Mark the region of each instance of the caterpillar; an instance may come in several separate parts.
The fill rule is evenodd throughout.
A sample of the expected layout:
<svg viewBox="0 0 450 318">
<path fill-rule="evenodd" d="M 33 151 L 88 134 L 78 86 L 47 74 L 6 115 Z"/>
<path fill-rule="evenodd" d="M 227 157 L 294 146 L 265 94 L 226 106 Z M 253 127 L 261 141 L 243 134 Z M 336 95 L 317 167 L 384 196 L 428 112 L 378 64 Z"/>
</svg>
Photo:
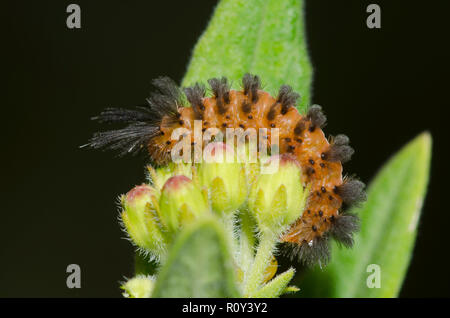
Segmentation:
<svg viewBox="0 0 450 318">
<path fill-rule="evenodd" d="M 290 248 L 286 249 L 291 257 L 297 256 L 305 265 L 326 264 L 330 259 L 329 241 L 331 237 L 348 248 L 353 245 L 353 235 L 359 228 L 359 219 L 356 215 L 346 212 L 344 207 L 359 203 L 365 200 L 364 183 L 353 177 L 343 177 L 343 163 L 349 161 L 354 151 L 349 144 L 349 138 L 343 134 L 327 139 L 322 129 L 327 122 L 320 106 L 316 105 L 311 106 L 306 114 L 300 114 L 295 106 L 300 96 L 288 85 L 281 85 L 276 98 L 262 90 L 259 77 L 255 75 L 245 74 L 242 80 L 242 90 L 232 90 L 226 77 L 207 80 L 213 95 L 208 97 L 205 85 L 198 83 L 182 91 L 174 81 L 166 77 L 161 77 L 152 81 L 156 91 L 147 99 L 147 105 L 129 109 L 109 108 L 93 119 L 103 123 L 117 123 L 128 124 L 125 128 L 97 133 L 91 138 L 89 145 L 94 148 L 106 148 L 119 150 L 119 154 L 147 152 L 152 162 L 159 165 L 169 162 L 171 149 L 176 141 L 170 140 L 173 129 L 182 127 L 192 130 L 194 120 L 202 120 L 203 130 L 213 127 L 223 130 L 227 128 L 279 128 L 279 152 L 293 154 L 302 166 L 303 181 L 311 186 L 304 213 L 280 239 Z"/>
</svg>

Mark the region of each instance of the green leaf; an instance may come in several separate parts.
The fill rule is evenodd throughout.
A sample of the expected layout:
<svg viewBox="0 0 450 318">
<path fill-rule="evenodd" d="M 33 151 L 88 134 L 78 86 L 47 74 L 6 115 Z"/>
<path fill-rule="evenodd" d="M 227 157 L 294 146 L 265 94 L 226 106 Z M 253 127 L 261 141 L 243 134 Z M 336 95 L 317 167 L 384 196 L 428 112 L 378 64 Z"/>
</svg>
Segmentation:
<svg viewBox="0 0 450 318">
<path fill-rule="evenodd" d="M 279 297 L 282 293 L 286 291 L 287 286 L 295 274 L 295 270 L 291 267 L 290 269 L 281 274 L 278 275 L 266 284 L 251 297 L 256 298 L 275 298 Z M 288 291 L 295 290 L 291 287 Z"/>
<path fill-rule="evenodd" d="M 391 159 L 387 163 L 378 174 L 371 184 L 368 191 L 368 200 L 361 209 L 354 210 L 361 218 L 361 230 L 355 238 L 355 246 L 351 249 L 339 248 L 333 245 L 332 263 L 323 270 L 315 269 L 305 274 L 305 281 L 300 284 L 303 296 L 338 297 L 396 297 L 399 293 L 411 258 L 417 231 L 417 227 L 423 202 L 425 197 L 429 174 L 432 141 L 429 133 L 423 133 L 407 145 Z M 380 288 L 368 288 L 367 280 L 371 281 L 373 271 L 367 272 L 370 264 L 380 265 Z"/>
<path fill-rule="evenodd" d="M 157 279 L 154 291 L 152 297 L 197 297 L 201 298 L 205 297 L 238 297 L 239 295 L 235 282 L 235 275 L 232 260 L 223 227 L 219 222 L 213 219 L 198 220 L 190 227 L 184 229 L 171 248 L 169 254 L 167 262 L 162 268 Z"/>
<path fill-rule="evenodd" d="M 218 5 L 212 18 L 206 30 L 196 45 L 186 74 L 182 84 L 188 86 L 197 82 L 204 82 L 210 78 L 226 76 L 232 81 L 233 88 L 239 88 L 243 74 L 249 72 L 260 76 L 265 90 L 275 95 L 282 84 L 289 84 L 302 96 L 299 106 L 299 111 L 305 111 L 309 102 L 312 71 L 306 48 L 301 0 L 222 0 Z"/>
</svg>

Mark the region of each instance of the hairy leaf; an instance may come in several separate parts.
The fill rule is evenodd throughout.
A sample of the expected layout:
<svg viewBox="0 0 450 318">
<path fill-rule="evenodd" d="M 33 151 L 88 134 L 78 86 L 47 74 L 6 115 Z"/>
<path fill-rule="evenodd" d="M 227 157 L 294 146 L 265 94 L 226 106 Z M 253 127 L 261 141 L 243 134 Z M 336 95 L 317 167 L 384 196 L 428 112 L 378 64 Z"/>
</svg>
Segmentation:
<svg viewBox="0 0 450 318">
<path fill-rule="evenodd" d="M 283 294 L 286 290 L 287 286 L 291 280 L 295 273 L 295 269 L 291 268 L 283 273 L 278 275 L 270 281 L 259 290 L 251 297 L 256 298 L 276 298 Z M 298 291 L 292 287 L 287 291 Z"/>
<path fill-rule="evenodd" d="M 208 219 L 206 220 L 200 220 L 190 227 L 185 229 L 179 236 L 170 250 L 167 262 L 162 268 L 158 276 L 152 297 L 163 297 L 167 298 L 182 297 L 195 297 L 199 298 L 210 297 L 238 297 L 239 295 L 235 282 L 235 276 L 232 259 L 222 225 L 216 220 Z"/>
<path fill-rule="evenodd" d="M 209 78 L 226 76 L 231 80 L 233 88 L 239 88 L 242 76 L 248 72 L 260 76 L 264 89 L 275 95 L 282 84 L 291 85 L 301 96 L 299 107 L 299 111 L 306 111 L 309 102 L 312 71 L 307 52 L 302 12 L 302 0 L 222 0 L 218 5 L 212 18 L 206 30 L 196 45 L 185 77 L 183 81 L 184 86 L 192 85 L 196 82 L 205 82 Z"/>
</svg>

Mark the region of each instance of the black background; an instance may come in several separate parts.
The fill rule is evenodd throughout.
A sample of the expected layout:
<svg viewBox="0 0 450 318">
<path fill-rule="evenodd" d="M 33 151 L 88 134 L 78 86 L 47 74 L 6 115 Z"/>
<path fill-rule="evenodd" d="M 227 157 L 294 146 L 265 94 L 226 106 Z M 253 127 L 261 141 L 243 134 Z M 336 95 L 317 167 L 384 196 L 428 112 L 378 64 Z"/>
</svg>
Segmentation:
<svg viewBox="0 0 450 318">
<path fill-rule="evenodd" d="M 215 1 L 76 1 L 82 8 L 82 29 L 69 30 L 66 26 L 66 8 L 70 1 L 10 1 L 2 3 L 2 64 L 2 76 L 7 79 L 1 101 L 3 158 L 1 188 L 2 204 L 0 223 L 0 296 L 17 297 L 67 297 L 76 296 L 97 297 L 120 296 L 118 281 L 133 274 L 133 249 L 122 233 L 117 221 L 116 196 L 144 181 L 144 158 L 117 158 L 112 154 L 79 149 L 99 127 L 88 119 L 108 106 L 128 106 L 142 104 L 149 91 L 151 79 L 165 74 L 179 82 L 184 74 L 194 44 L 206 26 L 215 5 Z M 448 95 L 448 26 L 449 5 L 444 1 L 413 2 L 407 1 L 374 1 L 382 7 L 382 30 L 370 30 L 365 25 L 367 1 L 331 1 L 307 0 L 306 5 L 306 22 L 311 58 L 315 68 L 313 102 L 323 105 L 329 121 L 325 131 L 329 134 L 347 133 L 357 152 L 346 168 L 368 183 L 388 157 L 422 131 L 429 130 L 433 137 L 432 175 L 413 259 L 401 295 L 407 297 L 450 296 L 449 241 L 447 232 L 450 221 L 446 200 L 448 170 L 444 153 L 448 144 L 444 135 L 445 111 L 449 106 Z M 82 289 L 66 288 L 66 266 L 72 263 L 80 264 L 82 271 Z"/>
</svg>

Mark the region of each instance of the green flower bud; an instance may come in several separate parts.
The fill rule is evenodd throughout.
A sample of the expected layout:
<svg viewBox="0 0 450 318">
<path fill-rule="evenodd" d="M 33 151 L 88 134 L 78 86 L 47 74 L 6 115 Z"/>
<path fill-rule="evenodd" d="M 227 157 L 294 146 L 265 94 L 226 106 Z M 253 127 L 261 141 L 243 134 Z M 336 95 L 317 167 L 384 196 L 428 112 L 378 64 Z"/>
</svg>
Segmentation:
<svg viewBox="0 0 450 318">
<path fill-rule="evenodd" d="M 209 210 L 207 203 L 199 188 L 194 183 L 191 179 L 183 175 L 179 175 L 170 178 L 167 180 L 162 189 L 160 200 L 159 216 L 162 223 L 171 233 L 176 232 L 180 227 L 185 225 L 198 217 L 208 212 Z"/>
<path fill-rule="evenodd" d="M 136 245 L 150 252 L 154 257 L 159 258 L 164 250 L 164 238 L 156 220 L 154 203 L 154 195 L 155 189 L 148 185 L 144 184 L 131 189 L 125 196 L 122 196 L 122 202 L 123 210 L 121 214 L 121 218 L 127 232 Z"/>
<path fill-rule="evenodd" d="M 298 219 L 302 215 L 308 193 L 303 187 L 301 179 L 302 177 L 301 168 L 295 157 L 287 154 L 279 156 L 273 156 L 266 164 L 274 164 L 273 160 L 278 160 L 278 168 L 273 174 L 261 174 L 251 189 L 249 199 L 249 209 L 257 221 L 259 229 L 264 233 L 269 233 L 280 234 L 286 230 L 288 226 Z"/>
<path fill-rule="evenodd" d="M 199 181 L 203 188 L 207 189 L 209 193 L 212 207 L 215 211 L 223 213 L 230 213 L 235 211 L 245 202 L 247 195 L 247 191 L 245 171 L 243 164 L 236 160 L 234 149 L 223 143 L 216 142 L 210 144 L 205 148 L 204 157 L 204 162 L 200 164 L 198 173 Z"/>
<path fill-rule="evenodd" d="M 123 296 L 127 298 L 150 298 L 152 293 L 155 282 L 155 278 L 152 276 L 139 275 L 130 279 L 120 287 L 124 290 Z"/>
<path fill-rule="evenodd" d="M 155 169 L 149 165 L 147 168 L 149 172 L 149 178 L 151 182 L 158 191 L 158 195 L 164 185 L 168 179 L 174 176 L 179 175 L 183 175 L 189 178 L 192 178 L 192 165 L 183 163 L 174 163 L 172 162 L 168 164 Z"/>
</svg>

